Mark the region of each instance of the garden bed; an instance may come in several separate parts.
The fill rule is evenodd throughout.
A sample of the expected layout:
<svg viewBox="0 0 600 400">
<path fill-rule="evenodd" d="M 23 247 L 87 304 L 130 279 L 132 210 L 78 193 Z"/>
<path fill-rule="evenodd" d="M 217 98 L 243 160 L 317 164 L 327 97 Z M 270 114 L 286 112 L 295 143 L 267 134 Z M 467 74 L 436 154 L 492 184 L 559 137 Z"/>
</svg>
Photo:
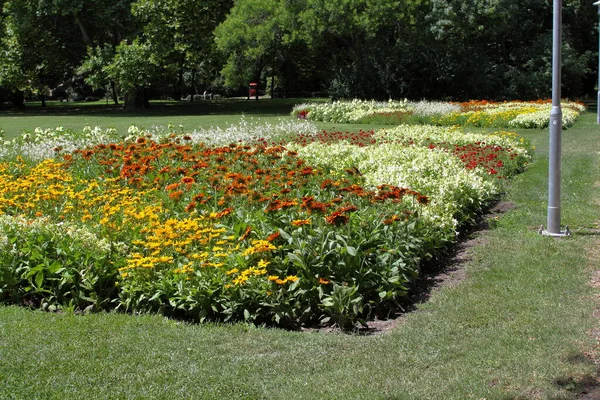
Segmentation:
<svg viewBox="0 0 600 400">
<path fill-rule="evenodd" d="M 473 222 L 476 214 L 501 194 L 506 179 L 523 170 L 530 158 L 528 142 L 513 133 L 474 134 L 454 128 L 405 125 L 381 132 L 321 132 L 305 121 L 268 126 L 250 125 L 244 121 L 227 129 L 192 132 L 130 129 L 127 137 L 121 137 L 113 130 L 85 129 L 82 133 L 63 130 L 36 131 L 4 145 L 0 174 L 0 247 L 0 300 L 47 309 L 101 310 L 115 308 L 132 312 L 154 312 L 195 321 L 213 320 L 220 321 L 244 320 L 288 327 L 332 322 L 345 329 L 372 317 L 384 318 L 398 308 L 426 262 L 443 255 L 455 241 L 459 230 Z"/>
</svg>

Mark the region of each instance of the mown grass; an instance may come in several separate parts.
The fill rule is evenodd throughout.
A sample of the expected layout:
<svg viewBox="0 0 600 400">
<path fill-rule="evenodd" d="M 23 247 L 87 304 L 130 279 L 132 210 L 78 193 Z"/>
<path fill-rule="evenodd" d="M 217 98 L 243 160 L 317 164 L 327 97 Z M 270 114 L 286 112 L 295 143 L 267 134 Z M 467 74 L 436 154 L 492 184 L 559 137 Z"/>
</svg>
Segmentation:
<svg viewBox="0 0 600 400">
<path fill-rule="evenodd" d="M 207 129 L 213 126 L 223 126 L 239 123 L 242 115 L 249 119 L 272 123 L 276 123 L 280 120 L 295 119 L 289 115 L 294 105 L 306 101 L 306 99 L 262 99 L 258 101 L 241 99 L 225 99 L 221 100 L 189 102 L 159 101 L 151 102 L 150 108 L 130 111 L 123 110 L 120 106 L 116 106 L 102 102 L 69 103 L 49 102 L 47 108 L 42 108 L 38 102 L 28 103 L 28 107 L 25 111 L 11 110 L 0 110 L 0 130 L 4 131 L 8 139 L 39 126 L 45 129 L 61 126 L 67 129 L 81 130 L 85 126 L 108 128 L 116 128 L 118 132 L 126 132 L 132 124 L 142 128 L 161 127 L 165 128 L 171 125 L 176 127 L 183 126 L 187 132 L 201 127 Z M 323 129 L 334 130 L 356 130 L 359 126 L 348 124 L 316 124 Z M 378 124 L 360 125 L 364 129 L 375 129 L 383 126 Z M 329 101 L 326 99 L 311 99 L 311 101 Z"/>
<path fill-rule="evenodd" d="M 571 238 L 555 239 L 537 235 L 537 228 L 546 221 L 547 179 L 547 131 L 520 131 L 538 147 L 536 158 L 528 170 L 513 181 L 504 200 L 515 207 L 490 222 L 491 228 L 479 236 L 479 245 L 472 249 L 464 280 L 434 291 L 428 302 L 418 306 L 389 334 L 378 336 L 288 332 L 245 325 L 191 325 L 154 316 L 133 316 L 118 314 L 76 315 L 35 312 L 15 307 L 0 307 L 0 398 L 86 399 L 91 398 L 249 398 L 482 399 L 573 399 L 596 378 L 596 366 L 584 354 L 596 350 L 587 332 L 598 324 L 592 315 L 597 291 L 588 284 L 596 267 L 588 254 L 600 243 L 597 235 L 600 164 L 599 130 L 592 114 L 586 114 L 575 126 L 563 133 L 563 224 L 568 224 L 574 233 Z"/>
</svg>

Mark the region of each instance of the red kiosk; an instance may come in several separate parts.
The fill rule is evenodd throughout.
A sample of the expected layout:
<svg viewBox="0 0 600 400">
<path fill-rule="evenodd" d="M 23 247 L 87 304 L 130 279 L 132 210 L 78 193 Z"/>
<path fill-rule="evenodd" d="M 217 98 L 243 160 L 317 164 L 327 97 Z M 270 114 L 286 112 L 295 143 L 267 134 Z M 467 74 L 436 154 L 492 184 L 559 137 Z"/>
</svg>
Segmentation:
<svg viewBox="0 0 600 400">
<path fill-rule="evenodd" d="M 256 100 L 259 100 L 258 91 L 258 83 L 252 82 L 253 83 L 249 83 L 248 94 L 248 100 L 252 97 L 254 96 Z"/>
</svg>

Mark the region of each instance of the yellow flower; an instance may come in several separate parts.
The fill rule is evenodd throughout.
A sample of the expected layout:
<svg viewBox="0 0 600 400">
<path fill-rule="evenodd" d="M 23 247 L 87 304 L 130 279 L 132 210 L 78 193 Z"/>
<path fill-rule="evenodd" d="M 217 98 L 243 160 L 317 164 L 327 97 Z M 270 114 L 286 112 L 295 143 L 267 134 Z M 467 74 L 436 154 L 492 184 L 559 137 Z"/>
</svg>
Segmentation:
<svg viewBox="0 0 600 400">
<path fill-rule="evenodd" d="M 270 281 L 275 281 L 279 279 L 279 276 L 273 275 L 269 275 L 267 279 Z"/>
<path fill-rule="evenodd" d="M 295 282 L 299 280 L 299 278 L 298 277 L 294 275 L 291 275 L 286 277 L 286 280 L 290 282 Z"/>
<path fill-rule="evenodd" d="M 239 272 L 239 269 L 235 268 L 234 268 L 230 270 L 225 273 L 226 275 L 230 275 L 235 274 Z"/>
<path fill-rule="evenodd" d="M 240 285 L 245 284 L 245 283 L 248 279 L 248 277 L 246 276 L 241 275 L 233 280 L 232 283 L 236 285 Z"/>
<path fill-rule="evenodd" d="M 258 263 L 257 267 L 258 266 L 260 268 L 266 268 L 270 263 L 270 262 L 263 259 L 261 259 Z"/>
<path fill-rule="evenodd" d="M 294 226 L 299 226 L 311 224 L 311 222 L 310 218 L 308 219 L 298 220 L 294 220 L 290 223 Z"/>
</svg>

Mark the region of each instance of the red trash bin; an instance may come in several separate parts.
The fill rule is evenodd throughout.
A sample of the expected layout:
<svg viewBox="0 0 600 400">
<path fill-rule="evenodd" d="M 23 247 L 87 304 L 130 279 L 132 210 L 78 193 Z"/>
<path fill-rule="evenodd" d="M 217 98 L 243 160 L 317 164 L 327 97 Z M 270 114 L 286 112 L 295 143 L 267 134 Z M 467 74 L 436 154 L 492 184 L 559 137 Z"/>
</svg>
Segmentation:
<svg viewBox="0 0 600 400">
<path fill-rule="evenodd" d="M 252 97 L 254 96 L 256 99 L 257 100 L 259 99 L 258 94 L 258 83 L 252 82 L 253 83 L 249 83 L 248 94 L 248 100 Z"/>
</svg>

